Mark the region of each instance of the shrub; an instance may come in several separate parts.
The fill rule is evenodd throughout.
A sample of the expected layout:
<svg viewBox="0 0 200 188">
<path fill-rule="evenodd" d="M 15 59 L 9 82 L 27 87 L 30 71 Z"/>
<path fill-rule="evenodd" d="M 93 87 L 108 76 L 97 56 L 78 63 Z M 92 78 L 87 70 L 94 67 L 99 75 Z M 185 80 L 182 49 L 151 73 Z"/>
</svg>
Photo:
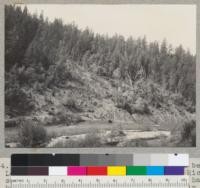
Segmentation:
<svg viewBox="0 0 200 188">
<path fill-rule="evenodd" d="M 57 113 L 54 117 L 54 118 L 53 122 L 57 124 L 64 124 L 68 126 L 72 123 L 72 120 L 70 115 L 62 113 L 63 112 L 61 112 Z"/>
<path fill-rule="evenodd" d="M 193 147 L 194 146 L 196 145 L 196 124 L 195 120 L 190 120 L 192 121 L 186 122 L 185 123 L 183 126 L 181 133 L 181 142 L 189 141 Z"/>
<path fill-rule="evenodd" d="M 149 106 L 147 102 L 147 101 L 142 98 L 139 97 L 136 101 L 136 104 L 134 106 L 133 113 L 144 114 L 151 114 L 151 112 L 149 108 Z"/>
<path fill-rule="evenodd" d="M 57 66 L 56 66 L 54 71 L 53 69 L 54 74 L 53 78 L 52 78 L 54 82 L 57 86 L 62 86 L 67 83 L 66 82 L 66 81 L 70 81 L 79 83 L 79 84 L 83 85 L 84 83 L 80 75 L 82 73 L 78 72 L 81 71 L 73 64 L 75 63 L 70 60 L 66 60 L 68 61 L 64 61 L 58 62 Z"/>
<path fill-rule="evenodd" d="M 133 105 L 126 103 L 125 104 L 123 108 L 125 110 L 130 114 L 131 114 L 131 115 L 135 113 L 138 114 L 151 114 L 151 112 L 148 106 L 149 105 L 145 103 L 139 106 L 137 105 Z"/>
<path fill-rule="evenodd" d="M 81 142 L 80 141 L 80 146 L 78 147 L 100 147 L 101 145 L 101 140 L 99 136 L 97 135 L 99 134 L 94 133 L 90 133 L 86 135 L 84 140 Z"/>
<path fill-rule="evenodd" d="M 151 114 L 151 111 L 147 102 L 147 101 L 141 98 L 138 98 L 134 104 L 133 103 L 132 101 L 129 101 L 121 98 L 121 99 L 117 101 L 117 107 L 125 110 L 130 114 L 131 114 L 131 115 L 135 113 L 138 114 L 147 114 L 147 115 Z"/>
<path fill-rule="evenodd" d="M 126 110 L 129 114 L 133 114 L 133 110 L 131 105 L 129 103 L 125 103 L 124 108 L 123 106 L 124 110 Z"/>
<path fill-rule="evenodd" d="M 72 97 L 70 98 L 65 102 L 64 106 L 66 107 L 73 112 L 82 112 L 82 110 L 80 106 L 81 105 L 78 105 L 76 100 Z"/>
<path fill-rule="evenodd" d="M 196 111 L 196 105 L 192 104 L 192 103 L 187 101 L 186 104 L 186 110 L 191 113 L 195 113 Z"/>
<path fill-rule="evenodd" d="M 151 112 L 149 108 L 147 103 L 144 103 L 142 111 L 142 114 L 151 114 Z"/>
<path fill-rule="evenodd" d="M 130 115 L 131 114 L 133 113 L 133 107 L 132 109 L 131 101 L 129 101 L 123 97 L 118 97 L 116 103 L 116 107 L 119 108 L 120 108 L 127 111 Z"/>
<path fill-rule="evenodd" d="M 63 124 L 67 126 L 71 125 L 72 124 L 78 124 L 76 123 L 84 122 L 84 121 L 79 115 L 70 113 L 59 112 L 53 116 L 52 120 L 52 124 Z"/>
<path fill-rule="evenodd" d="M 97 71 L 97 75 L 102 76 L 107 76 L 108 75 L 105 68 L 101 67 L 99 67 Z"/>
<path fill-rule="evenodd" d="M 45 128 L 41 125 L 39 125 L 32 121 L 22 121 L 20 127 L 18 135 L 19 135 L 19 140 L 20 144 L 24 147 L 37 147 L 42 145 L 46 142 L 47 138 L 47 133 Z"/>
<path fill-rule="evenodd" d="M 13 88 L 6 89 L 5 94 L 5 100 L 6 108 L 6 112 L 10 112 L 13 115 L 26 115 L 33 111 L 35 107 L 34 102 L 32 98 L 32 96 L 31 91 L 17 87 Z"/>
<path fill-rule="evenodd" d="M 195 147 L 196 145 L 196 121 L 194 120 L 188 120 L 184 122 L 175 129 L 172 132 L 172 137 L 171 142 L 175 145 L 181 147 Z"/>
<path fill-rule="evenodd" d="M 184 106 L 185 104 L 185 102 L 183 96 L 180 95 L 182 94 L 172 94 L 171 96 L 175 104 L 179 106 Z"/>
</svg>

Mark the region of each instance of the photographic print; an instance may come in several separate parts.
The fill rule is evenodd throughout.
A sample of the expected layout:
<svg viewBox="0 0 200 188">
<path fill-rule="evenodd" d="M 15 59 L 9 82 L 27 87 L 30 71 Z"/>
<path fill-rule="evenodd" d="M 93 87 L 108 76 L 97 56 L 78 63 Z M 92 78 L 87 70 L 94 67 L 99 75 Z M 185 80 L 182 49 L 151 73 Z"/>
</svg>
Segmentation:
<svg viewBox="0 0 200 188">
<path fill-rule="evenodd" d="M 5 147 L 14 148 L 72 148 L 161 147 L 196 147 L 196 26 L 196 5 L 144 4 L 111 5 L 81 4 L 28 4 L 26 5 L 5 5 Z"/>
</svg>

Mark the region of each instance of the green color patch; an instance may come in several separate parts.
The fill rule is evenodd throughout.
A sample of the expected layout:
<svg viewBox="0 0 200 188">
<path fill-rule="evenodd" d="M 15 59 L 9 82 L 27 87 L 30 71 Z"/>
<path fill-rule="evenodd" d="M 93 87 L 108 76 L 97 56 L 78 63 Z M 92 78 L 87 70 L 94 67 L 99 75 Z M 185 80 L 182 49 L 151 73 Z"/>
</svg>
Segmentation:
<svg viewBox="0 0 200 188">
<path fill-rule="evenodd" d="M 146 175 L 147 173 L 147 171 L 146 166 L 127 166 L 126 171 L 126 175 Z"/>
</svg>

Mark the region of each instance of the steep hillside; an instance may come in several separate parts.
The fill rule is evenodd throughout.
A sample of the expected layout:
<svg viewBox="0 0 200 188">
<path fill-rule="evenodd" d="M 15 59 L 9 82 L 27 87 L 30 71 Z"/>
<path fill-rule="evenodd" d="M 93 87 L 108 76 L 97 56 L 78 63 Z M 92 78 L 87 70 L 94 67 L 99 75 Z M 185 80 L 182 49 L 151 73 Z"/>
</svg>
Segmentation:
<svg viewBox="0 0 200 188">
<path fill-rule="evenodd" d="M 118 79 L 114 79 L 112 78 L 99 76 L 77 65 L 69 71 L 73 75 L 71 79 L 63 81 L 61 85 L 57 86 L 52 86 L 45 91 L 41 91 L 36 88 L 31 89 L 32 102 L 34 106 L 34 110 L 29 114 L 38 117 L 52 118 L 60 114 L 67 114 L 76 115 L 76 114 L 86 120 L 102 120 L 109 121 L 107 120 L 118 121 L 133 121 L 140 116 L 146 116 L 152 118 L 153 124 L 158 124 L 160 119 L 161 121 L 163 116 L 173 116 L 177 118 L 191 115 L 189 104 L 183 103 L 183 98 L 179 95 L 173 93 L 164 89 L 160 86 L 149 79 L 144 79 L 142 78 L 138 80 L 132 85 Z M 24 88 L 25 90 L 29 88 Z"/>
<path fill-rule="evenodd" d="M 141 146 L 154 146 L 159 139 L 163 141 L 156 146 L 166 145 L 173 146 L 182 142 L 181 131 L 183 131 L 185 123 L 195 120 L 195 116 L 187 110 L 188 106 L 182 102 L 180 95 L 176 95 L 164 89 L 149 79 L 141 79 L 134 83 L 134 85 L 130 85 L 118 79 L 110 79 L 106 77 L 99 76 L 93 73 L 89 72 L 78 66 L 71 71 L 73 78 L 62 83 L 62 87 L 55 87 L 41 93 L 34 89 L 32 91 L 32 101 L 35 107 L 31 114 L 14 119 L 14 126 L 18 126 L 21 121 L 26 121 L 31 120 L 43 125 L 49 129 L 50 138 L 49 143 L 49 147 L 78 147 L 77 141 L 80 141 L 81 132 L 70 133 L 67 128 L 62 132 L 54 127 L 59 126 L 74 126 L 81 129 L 86 129 L 83 133 L 89 131 L 89 136 L 92 129 L 97 130 L 101 135 L 101 144 L 93 146 L 110 146 L 109 143 L 116 143 L 118 147 L 127 146 Z M 66 138 L 74 139 L 75 144 L 59 145 L 65 141 L 66 135 L 70 135 Z M 102 130 L 112 130 L 112 136 L 116 141 L 110 140 L 111 133 L 102 133 Z M 127 136 L 125 140 L 119 141 L 119 132 Z M 143 132 L 137 133 L 134 137 L 135 131 L 139 130 Z M 13 119 L 10 119 L 7 124 L 13 123 Z M 146 137 L 151 141 L 142 141 Z M 97 124 L 94 122 L 101 122 L 103 123 Z M 91 124 L 88 129 L 88 123 Z M 104 137 L 108 134 L 108 138 Z M 76 135 L 75 139 L 72 135 Z M 131 137 L 127 139 L 128 135 Z M 131 143 L 129 139 L 133 140 Z M 96 137 L 91 139 L 97 139 Z"/>
</svg>

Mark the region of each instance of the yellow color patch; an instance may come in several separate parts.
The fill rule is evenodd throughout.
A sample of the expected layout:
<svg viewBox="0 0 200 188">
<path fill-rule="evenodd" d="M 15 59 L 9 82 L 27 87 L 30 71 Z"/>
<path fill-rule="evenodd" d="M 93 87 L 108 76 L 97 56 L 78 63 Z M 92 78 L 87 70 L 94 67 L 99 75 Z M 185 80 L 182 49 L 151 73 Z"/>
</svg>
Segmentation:
<svg viewBox="0 0 200 188">
<path fill-rule="evenodd" d="M 125 176 L 126 174 L 126 166 L 108 166 L 107 168 L 107 172 L 108 176 Z"/>
</svg>

